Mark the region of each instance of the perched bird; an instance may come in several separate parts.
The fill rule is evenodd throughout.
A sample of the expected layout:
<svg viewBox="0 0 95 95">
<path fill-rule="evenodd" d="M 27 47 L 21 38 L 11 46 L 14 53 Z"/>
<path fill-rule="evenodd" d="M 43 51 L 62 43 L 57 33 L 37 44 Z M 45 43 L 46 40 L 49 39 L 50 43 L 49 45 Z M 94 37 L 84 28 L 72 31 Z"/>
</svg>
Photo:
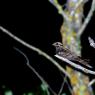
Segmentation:
<svg viewBox="0 0 95 95">
<path fill-rule="evenodd" d="M 56 48 L 56 54 L 61 57 L 63 57 L 71 61 L 78 62 L 90 68 L 93 68 L 88 64 L 88 60 L 84 59 L 79 56 L 78 56 L 73 52 L 72 52 L 67 48 L 64 47 L 62 43 L 58 42 L 56 42 L 52 45 Z"/>
</svg>

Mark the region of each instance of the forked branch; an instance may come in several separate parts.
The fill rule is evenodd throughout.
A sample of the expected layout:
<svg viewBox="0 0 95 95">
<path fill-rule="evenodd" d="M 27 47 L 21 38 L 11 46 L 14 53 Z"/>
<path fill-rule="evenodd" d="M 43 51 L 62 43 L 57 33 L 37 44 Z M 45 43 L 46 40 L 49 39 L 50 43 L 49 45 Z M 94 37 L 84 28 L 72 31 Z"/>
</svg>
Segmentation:
<svg viewBox="0 0 95 95">
<path fill-rule="evenodd" d="M 91 8 L 83 24 L 78 32 L 78 35 L 76 35 L 80 37 L 83 32 L 91 19 L 91 17 L 92 17 L 95 10 L 95 0 L 93 0 L 91 6 Z"/>
<path fill-rule="evenodd" d="M 29 44 L 21 39 L 10 32 L 4 28 L 0 26 L 0 30 L 2 30 L 2 32 L 6 33 L 6 34 L 21 44 L 30 49 L 36 52 L 44 57 L 50 61 L 62 72 L 69 78 L 70 78 L 70 75 L 66 72 L 64 68 L 57 63 L 54 59 L 44 52 L 38 48 L 34 47 L 34 46 Z"/>
</svg>

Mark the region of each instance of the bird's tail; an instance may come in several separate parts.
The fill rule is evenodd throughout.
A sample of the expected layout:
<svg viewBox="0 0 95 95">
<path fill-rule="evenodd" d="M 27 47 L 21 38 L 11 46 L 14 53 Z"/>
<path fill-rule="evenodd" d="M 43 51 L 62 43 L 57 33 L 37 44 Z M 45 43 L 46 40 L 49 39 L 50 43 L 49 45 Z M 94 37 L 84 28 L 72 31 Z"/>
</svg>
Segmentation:
<svg viewBox="0 0 95 95">
<path fill-rule="evenodd" d="M 92 66 L 88 64 L 89 62 L 90 61 L 86 59 L 84 60 L 79 60 L 79 64 L 80 63 L 90 68 L 92 68 Z"/>
</svg>

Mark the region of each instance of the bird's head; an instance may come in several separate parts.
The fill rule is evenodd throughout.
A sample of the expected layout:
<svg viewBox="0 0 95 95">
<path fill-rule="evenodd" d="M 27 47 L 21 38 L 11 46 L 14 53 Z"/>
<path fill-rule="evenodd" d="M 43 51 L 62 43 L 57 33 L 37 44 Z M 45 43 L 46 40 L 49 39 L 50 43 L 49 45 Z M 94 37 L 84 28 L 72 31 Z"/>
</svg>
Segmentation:
<svg viewBox="0 0 95 95">
<path fill-rule="evenodd" d="M 54 47 L 63 47 L 63 44 L 60 42 L 56 42 L 52 44 Z"/>
</svg>

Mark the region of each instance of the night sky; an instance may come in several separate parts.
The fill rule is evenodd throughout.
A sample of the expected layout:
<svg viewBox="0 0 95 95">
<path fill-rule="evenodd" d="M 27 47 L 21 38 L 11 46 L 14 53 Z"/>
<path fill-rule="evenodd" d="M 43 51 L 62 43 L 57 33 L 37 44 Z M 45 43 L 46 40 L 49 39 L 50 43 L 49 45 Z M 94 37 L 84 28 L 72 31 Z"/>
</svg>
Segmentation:
<svg viewBox="0 0 95 95">
<path fill-rule="evenodd" d="M 55 51 L 54 47 L 51 44 L 57 41 L 61 41 L 60 28 L 61 25 L 63 20 L 61 16 L 58 14 L 56 9 L 48 2 L 41 4 L 41 2 L 28 2 L 10 1 L 7 2 L 2 2 L 0 8 L 1 12 L 0 17 L 0 25 L 7 29 L 8 30 L 12 33 L 29 43 L 39 48 L 51 56 L 59 62 L 62 63 L 60 60 L 58 60 L 54 57 Z M 37 89 L 37 86 L 41 84 L 41 82 L 33 72 L 27 67 L 25 58 L 20 53 L 13 49 L 13 47 L 15 47 L 19 49 L 25 53 L 29 59 L 31 66 L 33 66 L 44 78 L 51 86 L 54 90 L 54 91 L 58 92 L 62 82 L 62 78 L 61 74 L 55 66 L 45 58 L 39 55 L 35 52 L 22 45 L 5 34 L 0 30 L 0 77 L 0 86 L 5 85 L 11 89 L 17 94 L 15 95 L 21 95 L 17 93 L 20 93 L 30 91 L 32 88 L 33 90 Z M 84 32 L 81 38 L 83 48 L 82 50 L 82 54 L 84 58 L 90 58 L 91 60 L 91 64 L 95 69 L 94 65 L 94 61 L 95 49 L 94 50 L 91 46 L 90 48 L 87 37 L 90 36 L 95 40 L 95 34 L 94 30 L 95 26 L 94 20 L 95 22 L 95 18 L 94 16 Z M 65 66 L 67 65 L 64 62 Z M 85 8 L 86 10 L 88 9 L 86 8 Z"/>
</svg>

